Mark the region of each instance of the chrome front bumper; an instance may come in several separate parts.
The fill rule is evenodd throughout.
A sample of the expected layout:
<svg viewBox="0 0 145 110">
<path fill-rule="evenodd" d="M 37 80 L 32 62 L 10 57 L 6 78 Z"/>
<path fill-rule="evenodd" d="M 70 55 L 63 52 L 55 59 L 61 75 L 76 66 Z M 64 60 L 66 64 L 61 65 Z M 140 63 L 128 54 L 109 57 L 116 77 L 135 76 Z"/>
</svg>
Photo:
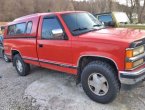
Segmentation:
<svg viewBox="0 0 145 110">
<path fill-rule="evenodd" d="M 132 85 L 142 81 L 145 79 L 145 68 L 142 68 L 142 69 L 135 71 L 122 71 L 118 72 L 120 73 L 120 76 L 119 77 L 122 84 Z"/>
</svg>

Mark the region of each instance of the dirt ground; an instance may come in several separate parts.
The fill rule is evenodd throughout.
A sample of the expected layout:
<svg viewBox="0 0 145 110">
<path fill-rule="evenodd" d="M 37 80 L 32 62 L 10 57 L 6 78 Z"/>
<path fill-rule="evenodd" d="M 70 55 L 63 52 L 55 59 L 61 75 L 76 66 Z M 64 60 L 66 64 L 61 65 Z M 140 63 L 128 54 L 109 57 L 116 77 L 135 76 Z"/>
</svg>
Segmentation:
<svg viewBox="0 0 145 110">
<path fill-rule="evenodd" d="M 87 97 L 83 91 L 81 85 L 76 86 L 75 81 L 75 77 L 71 75 L 54 71 L 37 67 L 32 66 L 31 73 L 31 74 L 25 77 L 20 77 L 17 73 L 15 69 L 12 65 L 12 63 L 6 63 L 2 60 L 0 58 L 0 110 L 144 110 L 145 108 L 145 83 L 141 84 L 136 88 L 130 91 L 126 91 L 122 90 L 117 98 L 114 102 L 105 105 L 94 102 Z"/>
</svg>

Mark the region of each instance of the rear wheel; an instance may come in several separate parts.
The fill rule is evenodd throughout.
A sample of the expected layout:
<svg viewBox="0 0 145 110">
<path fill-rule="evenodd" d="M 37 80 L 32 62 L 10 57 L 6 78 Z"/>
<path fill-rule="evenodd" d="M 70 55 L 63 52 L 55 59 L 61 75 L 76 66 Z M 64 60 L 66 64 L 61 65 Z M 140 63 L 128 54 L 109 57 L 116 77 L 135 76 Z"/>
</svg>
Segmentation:
<svg viewBox="0 0 145 110">
<path fill-rule="evenodd" d="M 90 98 L 91 99 L 97 102 L 105 104 L 106 103 L 112 102 L 116 97 L 119 91 L 119 83 L 116 76 L 115 77 L 115 72 L 113 68 L 108 64 L 104 62 L 100 61 L 97 61 L 93 62 L 87 65 L 84 69 L 82 73 L 81 79 L 83 88 L 86 93 Z"/>
<path fill-rule="evenodd" d="M 25 76 L 29 74 L 30 70 L 30 65 L 24 62 L 20 55 L 18 54 L 14 56 L 14 58 L 13 63 L 17 71 L 20 76 Z"/>
<path fill-rule="evenodd" d="M 3 51 L 3 58 L 5 61 L 6 62 L 10 62 L 11 61 Z"/>
</svg>

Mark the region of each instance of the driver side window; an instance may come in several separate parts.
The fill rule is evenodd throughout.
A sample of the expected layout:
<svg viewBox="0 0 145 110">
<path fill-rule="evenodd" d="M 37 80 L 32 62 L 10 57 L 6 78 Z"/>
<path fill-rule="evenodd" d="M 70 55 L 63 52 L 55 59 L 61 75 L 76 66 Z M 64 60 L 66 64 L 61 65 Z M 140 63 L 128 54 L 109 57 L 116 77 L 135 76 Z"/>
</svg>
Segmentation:
<svg viewBox="0 0 145 110">
<path fill-rule="evenodd" d="M 56 17 L 51 17 L 49 18 L 45 18 L 43 19 L 42 30 L 42 39 L 55 40 L 63 40 L 64 38 L 64 36 L 63 35 L 57 36 L 53 35 L 53 30 L 61 30 L 59 29 L 63 30 L 62 29 L 61 25 Z"/>
</svg>

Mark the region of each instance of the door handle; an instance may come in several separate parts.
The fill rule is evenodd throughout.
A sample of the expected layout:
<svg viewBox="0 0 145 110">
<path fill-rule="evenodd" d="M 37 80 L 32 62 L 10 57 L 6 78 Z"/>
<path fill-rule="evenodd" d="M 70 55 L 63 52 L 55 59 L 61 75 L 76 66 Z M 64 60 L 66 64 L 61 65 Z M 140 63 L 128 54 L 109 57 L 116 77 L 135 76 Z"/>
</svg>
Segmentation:
<svg viewBox="0 0 145 110">
<path fill-rule="evenodd" d="M 39 47 L 42 48 L 43 46 L 43 44 L 39 44 Z"/>
</svg>

